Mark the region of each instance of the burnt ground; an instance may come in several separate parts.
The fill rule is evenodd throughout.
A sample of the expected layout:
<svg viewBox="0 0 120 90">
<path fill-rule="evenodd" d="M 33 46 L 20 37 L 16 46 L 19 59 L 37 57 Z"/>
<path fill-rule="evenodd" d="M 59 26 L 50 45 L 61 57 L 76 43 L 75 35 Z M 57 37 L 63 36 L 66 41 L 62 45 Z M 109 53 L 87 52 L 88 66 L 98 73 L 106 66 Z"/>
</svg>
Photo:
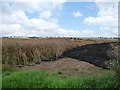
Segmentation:
<svg viewBox="0 0 120 90">
<path fill-rule="evenodd" d="M 112 59 L 112 52 L 110 56 L 110 54 L 111 44 L 116 45 L 117 45 L 117 42 L 108 42 L 106 43 L 91 44 L 89 44 L 81 46 L 79 46 L 70 50 L 67 51 L 62 54 L 62 57 L 66 57 L 73 58 L 78 60 L 87 62 L 91 64 L 93 64 L 98 67 L 101 67 L 105 69 L 109 68 L 109 63 L 108 61 Z"/>
<path fill-rule="evenodd" d="M 109 66 L 108 62 L 107 64 L 106 62 L 110 60 L 111 58 L 108 53 L 108 52 L 111 47 L 110 43 L 100 43 L 98 44 L 88 44 L 80 46 L 77 47 L 67 51 L 63 53 L 59 59 L 54 61 L 44 62 L 43 61 L 39 64 L 34 65 L 30 66 L 26 66 L 18 68 L 16 69 L 20 70 L 24 70 L 37 69 L 44 70 L 50 73 L 55 74 L 59 74 L 61 77 L 74 76 L 86 75 L 90 74 L 88 75 L 92 74 L 91 75 L 95 74 L 99 74 L 107 72 L 108 70 L 102 68 L 108 68 Z M 117 45 L 116 41 L 111 44 Z"/>
</svg>

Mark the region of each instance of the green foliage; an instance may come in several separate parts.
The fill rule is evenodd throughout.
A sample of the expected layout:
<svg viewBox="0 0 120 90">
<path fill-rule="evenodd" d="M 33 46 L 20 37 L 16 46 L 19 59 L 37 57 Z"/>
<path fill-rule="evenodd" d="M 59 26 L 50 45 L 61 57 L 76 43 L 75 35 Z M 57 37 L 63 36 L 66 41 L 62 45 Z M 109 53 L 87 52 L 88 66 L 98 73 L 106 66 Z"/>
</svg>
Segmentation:
<svg viewBox="0 0 120 90">
<path fill-rule="evenodd" d="M 6 76 L 6 75 L 4 76 L 3 74 L 3 80 L 2 78 L 3 84 L 2 83 L 3 87 L 4 88 L 115 88 L 113 87 L 119 88 L 117 87 L 116 86 L 116 82 L 117 82 L 113 74 L 108 73 L 108 74 L 101 75 L 95 76 L 96 75 L 92 76 L 76 77 L 70 77 L 63 79 L 60 78 L 56 75 L 50 75 L 45 72 L 36 70 L 32 70 L 27 71 L 21 71 L 15 72 L 11 74 Z"/>
</svg>

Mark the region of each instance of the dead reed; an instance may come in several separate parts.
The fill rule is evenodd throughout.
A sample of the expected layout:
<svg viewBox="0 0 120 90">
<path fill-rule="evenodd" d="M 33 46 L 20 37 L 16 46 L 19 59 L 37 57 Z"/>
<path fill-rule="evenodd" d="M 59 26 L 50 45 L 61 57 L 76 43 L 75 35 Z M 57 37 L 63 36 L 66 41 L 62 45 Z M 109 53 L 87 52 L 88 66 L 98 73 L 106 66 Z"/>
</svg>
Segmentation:
<svg viewBox="0 0 120 90">
<path fill-rule="evenodd" d="M 40 61 L 50 61 L 55 60 L 65 51 L 71 48 L 76 46 L 73 42 L 67 39 L 2 39 L 2 63 L 4 64 L 8 64 L 12 66 L 28 65 L 33 64 L 38 64 L 42 62 Z"/>
</svg>

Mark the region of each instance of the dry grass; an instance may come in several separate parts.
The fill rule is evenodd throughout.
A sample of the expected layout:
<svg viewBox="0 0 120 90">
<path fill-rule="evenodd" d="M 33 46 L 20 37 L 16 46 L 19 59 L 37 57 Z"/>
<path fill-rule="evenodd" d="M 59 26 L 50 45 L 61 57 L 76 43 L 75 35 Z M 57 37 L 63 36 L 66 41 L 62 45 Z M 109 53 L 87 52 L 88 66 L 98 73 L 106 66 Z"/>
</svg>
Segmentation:
<svg viewBox="0 0 120 90">
<path fill-rule="evenodd" d="M 28 65 L 32 63 L 36 64 L 37 63 L 41 63 L 41 61 L 45 61 L 56 60 L 57 58 L 58 57 L 65 51 L 71 48 L 76 46 L 72 41 L 65 39 L 3 39 L 2 42 L 3 46 L 2 47 L 2 58 L 3 64 L 9 64 L 13 66 L 20 65 Z"/>
</svg>

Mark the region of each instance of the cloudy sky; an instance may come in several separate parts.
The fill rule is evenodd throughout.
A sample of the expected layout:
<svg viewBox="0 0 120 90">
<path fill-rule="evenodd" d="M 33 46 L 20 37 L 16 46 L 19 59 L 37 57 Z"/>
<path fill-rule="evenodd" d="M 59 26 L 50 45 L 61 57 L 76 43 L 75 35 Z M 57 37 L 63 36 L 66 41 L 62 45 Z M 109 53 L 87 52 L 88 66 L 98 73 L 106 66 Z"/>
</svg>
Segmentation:
<svg viewBox="0 0 120 90">
<path fill-rule="evenodd" d="M 31 36 L 50 37 L 59 37 L 57 36 L 64 37 L 113 37 L 117 37 L 118 35 L 118 3 L 116 2 L 98 2 L 101 0 L 96 0 L 93 2 L 67 2 L 64 0 L 52 2 L 53 1 L 47 2 L 37 2 L 34 0 L 30 2 L 29 1 L 23 2 L 8 2 L 6 1 L 0 2 L 0 9 L 1 7 L 0 14 L 0 18 L 2 22 L 0 22 L 0 30 L 1 34 L 0 36 L 24 36 L 26 37 Z"/>
</svg>

